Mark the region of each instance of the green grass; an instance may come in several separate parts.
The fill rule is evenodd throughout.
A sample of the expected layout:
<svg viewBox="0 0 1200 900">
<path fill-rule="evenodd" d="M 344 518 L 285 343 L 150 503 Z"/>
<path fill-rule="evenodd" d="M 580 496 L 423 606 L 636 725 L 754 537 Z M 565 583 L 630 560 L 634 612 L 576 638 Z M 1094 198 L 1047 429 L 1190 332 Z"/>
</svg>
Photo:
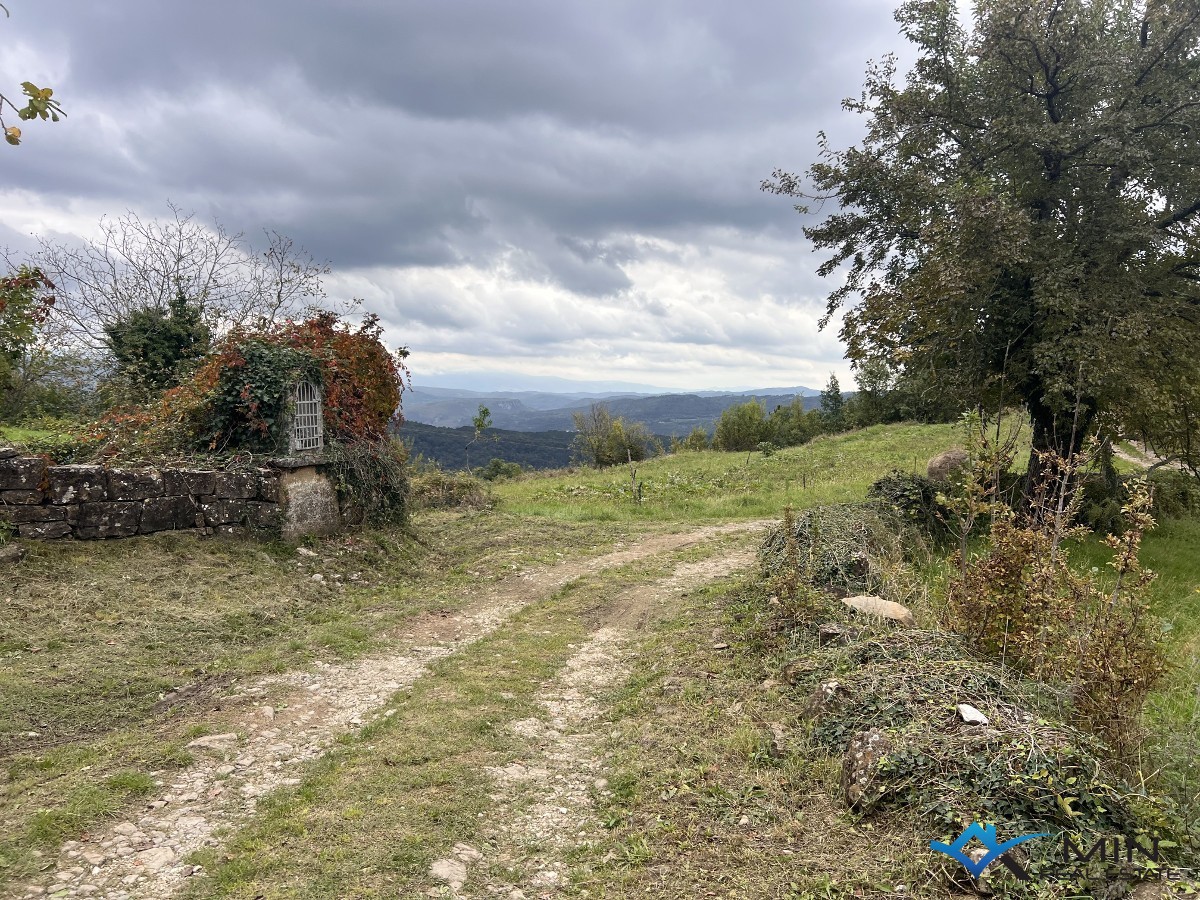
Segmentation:
<svg viewBox="0 0 1200 900">
<path fill-rule="evenodd" d="M 779 679 L 777 653 L 761 646 L 746 599 L 760 588 L 752 579 L 742 584 L 712 585 L 697 592 L 686 610 L 660 623 L 640 650 L 632 677 L 611 700 L 604 749 L 609 760 L 609 796 L 602 798 L 596 813 L 609 829 L 609 838 L 580 852 L 572 879 L 579 892 L 595 898 L 766 897 L 805 900 L 828 897 L 897 896 L 896 885 L 905 885 L 905 896 L 944 896 L 944 891 L 927 889 L 936 878 L 927 871 L 927 837 L 886 822 L 860 822 L 840 801 L 840 763 L 809 740 L 802 719 L 804 698 L 768 679 Z M 729 651 L 713 651 L 715 636 L 732 645 Z"/>
<path fill-rule="evenodd" d="M 7 445 L 22 446 L 31 441 L 42 441 L 54 438 L 56 433 L 48 430 L 8 425 L 0 425 L 0 445 Z"/>
<path fill-rule="evenodd" d="M 784 449 L 767 458 L 760 453 L 685 452 L 636 464 L 637 478 L 642 484 L 642 502 L 633 502 L 629 467 L 602 470 L 580 469 L 566 474 L 534 475 L 496 485 L 494 491 L 506 510 L 514 515 L 578 522 L 693 522 L 734 521 L 779 515 L 785 506 L 800 508 L 825 503 L 861 500 L 869 484 L 892 469 L 924 473 L 928 460 L 938 452 L 961 444 L 958 426 L 881 425 L 840 436 L 819 438 L 804 446 Z"/>
</svg>

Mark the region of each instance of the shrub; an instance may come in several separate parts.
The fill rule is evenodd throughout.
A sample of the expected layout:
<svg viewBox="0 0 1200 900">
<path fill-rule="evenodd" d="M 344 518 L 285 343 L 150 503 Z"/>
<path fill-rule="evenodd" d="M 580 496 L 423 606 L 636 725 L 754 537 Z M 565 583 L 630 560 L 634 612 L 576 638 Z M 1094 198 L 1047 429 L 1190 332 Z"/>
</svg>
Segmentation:
<svg viewBox="0 0 1200 900">
<path fill-rule="evenodd" d="M 493 458 L 488 464 L 477 471 L 477 476 L 487 481 L 507 480 L 518 477 L 523 471 L 519 463 Z"/>
<path fill-rule="evenodd" d="M 871 484 L 867 496 L 894 511 L 905 523 L 914 527 L 927 537 L 939 543 L 947 539 L 950 533 L 947 522 L 952 515 L 951 510 L 941 501 L 942 487 L 925 476 L 895 470 Z"/>
<path fill-rule="evenodd" d="M 900 536 L 877 508 L 869 504 L 816 506 L 772 529 L 761 547 L 760 557 L 765 574 L 770 578 L 786 575 L 788 568 L 795 568 L 807 583 L 820 587 L 859 593 L 878 591 L 889 580 L 889 570 L 903 559 L 903 543 Z"/>
<path fill-rule="evenodd" d="M 758 448 L 759 443 L 764 439 L 766 428 L 766 416 L 764 408 L 758 400 L 752 400 L 746 403 L 730 407 L 724 410 L 717 422 L 712 444 L 714 448 L 726 451 L 750 451 Z"/>
<path fill-rule="evenodd" d="M 1176 518 L 1200 516 L 1200 478 L 1180 471 L 1160 469 L 1150 474 L 1147 480 L 1152 492 L 1153 502 L 1152 514 L 1158 518 Z"/>
<path fill-rule="evenodd" d="M 325 458 L 333 476 L 343 513 L 360 524 L 404 524 L 407 520 L 410 490 L 406 447 L 397 439 L 377 442 L 362 440 L 345 443 L 338 441 L 328 442 L 325 449 Z"/>
<path fill-rule="evenodd" d="M 1074 571 L 1069 564 L 1062 542 L 1086 534 L 1084 527 L 1063 527 L 1075 512 L 1070 506 L 1053 516 L 1036 507 L 1020 524 L 1011 516 L 997 515 L 993 518 L 987 550 L 971 560 L 956 551 L 951 561 L 960 571 L 948 588 L 949 627 L 969 638 L 986 653 L 1043 682 L 1069 684 L 1076 718 L 1104 736 L 1116 751 L 1131 748 L 1144 700 L 1166 671 L 1160 624 L 1149 614 L 1148 587 L 1154 576 L 1142 569 L 1137 558 L 1143 533 L 1155 524 L 1149 513 L 1150 495 L 1144 484 L 1135 483 L 1122 513 L 1125 523 L 1123 533 L 1105 538 L 1114 555 L 1110 563 L 1115 578 L 1112 585 L 1102 584 L 1095 573 Z M 1054 499 L 1053 491 L 1037 494 L 1044 503 Z M 1064 478 L 1073 477 L 1068 465 L 1061 470 Z"/>
<path fill-rule="evenodd" d="M 693 452 L 704 451 L 710 449 L 710 441 L 707 433 L 703 428 L 696 426 L 678 445 L 678 450 Z"/>
<path fill-rule="evenodd" d="M 104 326 L 106 343 L 116 362 L 118 373 L 139 391 L 160 391 L 176 383 L 183 368 L 203 357 L 208 352 L 211 335 L 202 320 L 202 311 L 199 306 L 188 301 L 181 287 L 177 286 L 175 296 L 170 299 L 166 310 L 156 307 L 134 309 Z"/>
<path fill-rule="evenodd" d="M 640 422 L 628 423 L 621 417 L 613 417 L 606 404 L 593 404 L 586 413 L 578 412 L 573 414 L 573 422 L 577 435 L 573 444 L 573 451 L 578 458 L 587 464 L 602 468 L 644 460 L 653 450 L 654 438 L 645 424 Z"/>
<path fill-rule="evenodd" d="M 473 476 L 461 473 L 448 473 L 434 467 L 414 471 L 410 479 L 410 496 L 412 509 L 442 509 L 453 508 L 482 509 L 491 505 L 491 500 L 483 483 Z"/>
</svg>

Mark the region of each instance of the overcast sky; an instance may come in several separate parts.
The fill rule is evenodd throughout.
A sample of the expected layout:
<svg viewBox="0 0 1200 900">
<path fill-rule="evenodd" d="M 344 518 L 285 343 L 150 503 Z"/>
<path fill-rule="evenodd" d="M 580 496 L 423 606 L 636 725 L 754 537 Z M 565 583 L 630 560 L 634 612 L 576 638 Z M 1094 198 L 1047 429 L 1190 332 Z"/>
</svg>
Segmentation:
<svg viewBox="0 0 1200 900">
<path fill-rule="evenodd" d="M 787 200 L 758 191 L 773 168 L 802 169 L 814 159 L 819 129 L 846 144 L 860 125 L 840 110 L 841 98 L 860 91 L 866 60 L 903 48 L 888 0 L 777 0 L 743 3 L 713 0 L 503 0 L 239 0 L 120 0 L 10 0 L 0 45 L 0 87 L 11 95 L 23 79 L 53 86 L 69 116 L 63 123 L 27 126 L 21 147 L 3 147 L 4 187 L 0 194 L 0 244 L 22 248 L 33 232 L 88 235 L 104 214 L 162 215 L 168 201 L 252 236 L 269 227 L 287 233 L 333 267 L 330 295 L 360 298 L 385 321 L 390 342 L 409 346 L 416 382 L 459 373 L 490 372 L 502 388 L 522 374 L 700 389 L 824 383 L 831 370 L 851 386 L 835 327 L 817 331 L 827 287 L 813 273 L 818 263 Z"/>
</svg>

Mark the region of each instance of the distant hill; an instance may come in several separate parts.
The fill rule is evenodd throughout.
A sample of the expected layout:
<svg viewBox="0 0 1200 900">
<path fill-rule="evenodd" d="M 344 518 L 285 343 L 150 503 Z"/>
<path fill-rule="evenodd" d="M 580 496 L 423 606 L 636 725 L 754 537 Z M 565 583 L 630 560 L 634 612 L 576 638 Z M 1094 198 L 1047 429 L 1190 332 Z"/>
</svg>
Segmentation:
<svg viewBox="0 0 1200 900">
<path fill-rule="evenodd" d="M 697 426 L 711 433 L 716 420 L 727 407 L 743 403 L 756 396 L 769 412 L 779 405 L 789 405 L 797 395 L 802 396 L 806 410 L 819 406 L 818 393 L 802 387 L 786 393 L 746 392 L 646 395 L 628 394 L 558 394 L 542 392 L 503 392 L 487 393 L 444 388 L 420 388 L 404 396 L 404 414 L 410 422 L 453 428 L 469 425 L 480 404 L 488 406 L 495 428 L 520 432 L 573 431 L 573 413 L 588 410 L 593 402 L 605 402 L 614 415 L 644 423 L 655 434 L 684 436 Z"/>
<path fill-rule="evenodd" d="M 571 463 L 571 444 L 575 435 L 565 431 L 523 432 L 497 429 L 487 430 L 484 438 L 470 448 L 472 466 L 486 465 L 493 457 L 519 463 L 526 468 L 562 468 Z M 465 446 L 473 436 L 472 427 L 444 428 L 411 421 L 404 422 L 397 435 L 412 447 L 413 454 L 419 454 L 447 469 L 463 469 L 466 464 Z"/>
</svg>

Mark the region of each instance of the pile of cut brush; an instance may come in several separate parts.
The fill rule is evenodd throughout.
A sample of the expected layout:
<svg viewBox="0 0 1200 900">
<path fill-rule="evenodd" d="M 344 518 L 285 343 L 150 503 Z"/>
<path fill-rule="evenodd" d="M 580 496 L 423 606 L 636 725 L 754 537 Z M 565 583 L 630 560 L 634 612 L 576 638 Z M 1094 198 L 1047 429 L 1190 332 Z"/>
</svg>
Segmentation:
<svg viewBox="0 0 1200 900">
<path fill-rule="evenodd" d="M 893 587 L 904 556 L 901 538 L 876 507 L 858 505 L 816 508 L 791 520 L 792 536 L 780 527 L 769 536 L 760 552 L 767 594 L 788 570 L 796 571 L 811 588 L 826 592 L 826 601 L 807 605 L 814 618 L 786 621 L 792 658 L 783 666 L 783 679 L 797 695 L 812 747 L 842 759 L 842 794 L 848 806 L 860 816 L 892 819 L 949 844 L 972 822 L 997 825 L 1004 839 L 1032 833 L 1049 834 L 1053 839 L 1028 842 L 1018 850 L 1021 867 L 1040 883 L 1068 878 L 1067 893 L 1082 890 L 1089 896 L 1120 897 L 1137 881 L 1157 874 L 1139 857 L 1137 862 L 1094 859 L 1063 874 L 1062 835 L 1084 848 L 1116 835 L 1150 841 L 1158 836 L 1168 862 L 1186 851 L 1165 838 L 1182 834 L 1164 801 L 1131 784 L 1099 738 L 1065 724 L 1069 697 L 1046 684 L 1030 680 L 983 655 L 957 634 L 898 625 L 851 609 L 859 598 L 838 602 L 847 593 Z M 987 893 L 989 886 L 966 876 L 963 867 L 945 858 L 946 879 Z M 1012 878 L 1001 865 L 988 870 L 992 879 Z"/>
</svg>

